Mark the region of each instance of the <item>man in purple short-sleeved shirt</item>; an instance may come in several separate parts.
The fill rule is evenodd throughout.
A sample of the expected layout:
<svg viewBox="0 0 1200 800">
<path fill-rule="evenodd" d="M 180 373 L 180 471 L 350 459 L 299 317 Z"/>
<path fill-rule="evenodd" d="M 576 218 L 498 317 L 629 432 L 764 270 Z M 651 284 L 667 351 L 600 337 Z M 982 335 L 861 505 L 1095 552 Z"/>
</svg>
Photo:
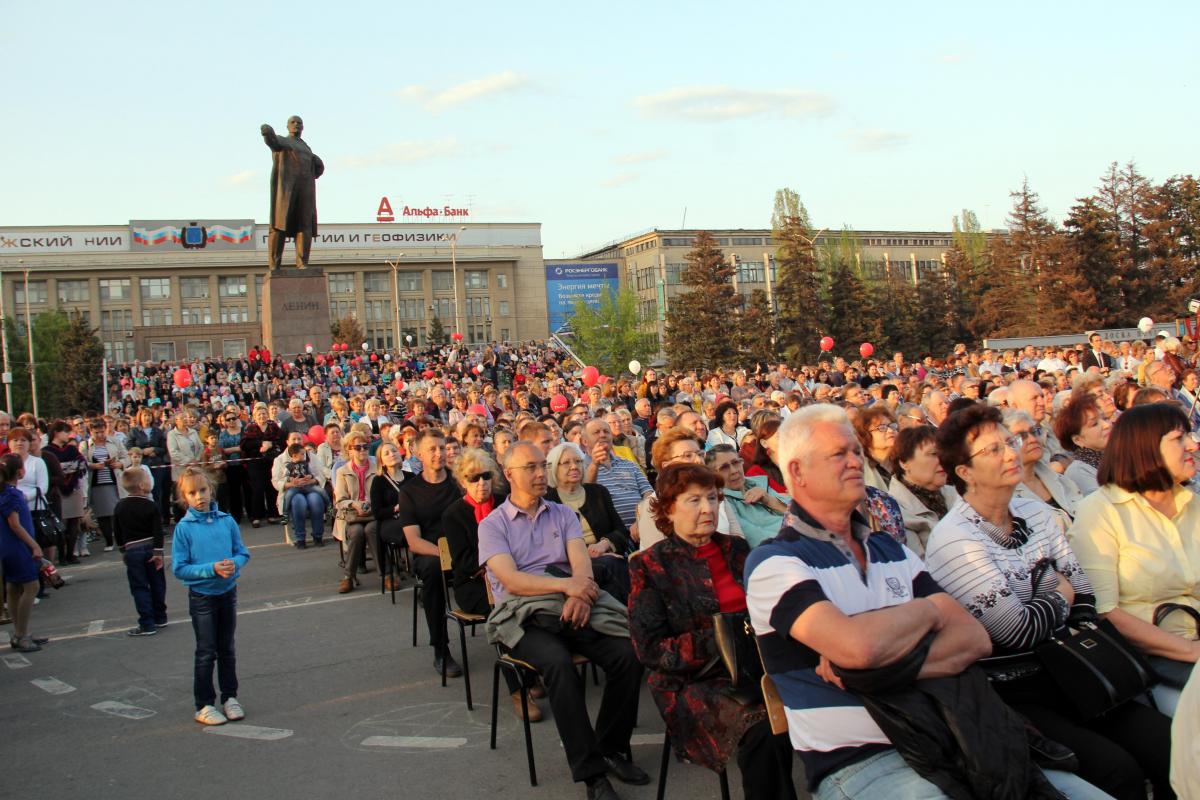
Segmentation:
<svg viewBox="0 0 1200 800">
<path fill-rule="evenodd" d="M 534 666 L 542 676 L 574 781 L 587 783 L 587 800 L 620 800 L 607 777 L 609 772 L 628 784 L 648 784 L 649 776 L 625 757 L 636 718 L 642 672 L 629 639 L 601 634 L 588 625 L 592 606 L 599 594 L 577 516 L 564 506 L 543 500 L 547 489 L 547 467 L 544 453 L 530 442 L 518 442 L 505 454 L 504 473 L 511 487 L 510 497 L 478 525 L 479 563 L 485 566 L 498 605 L 514 597 L 560 594 L 565 598 L 562 615 L 558 619 L 535 616 L 524 624 L 521 640 L 511 650 L 512 656 Z M 607 678 L 595 730 L 591 725 L 578 675 L 572 662 L 574 652 L 585 656 L 605 671 Z"/>
</svg>

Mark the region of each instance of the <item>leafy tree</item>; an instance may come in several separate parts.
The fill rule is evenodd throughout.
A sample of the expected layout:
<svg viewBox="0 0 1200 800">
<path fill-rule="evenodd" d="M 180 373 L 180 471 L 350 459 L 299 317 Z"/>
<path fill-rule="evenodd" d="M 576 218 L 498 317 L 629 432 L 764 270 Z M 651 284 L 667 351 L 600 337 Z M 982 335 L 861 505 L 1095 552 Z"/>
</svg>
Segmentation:
<svg viewBox="0 0 1200 800">
<path fill-rule="evenodd" d="M 657 348 L 655 335 L 641 332 L 638 314 L 638 296 L 631 288 L 625 288 L 618 293 L 606 292 L 601 295 L 598 309 L 594 309 L 583 300 L 577 301 L 569 324 L 573 334 L 572 346 L 579 358 L 607 374 L 615 375 L 627 369 L 628 363 L 633 360 L 648 361 Z"/>
<path fill-rule="evenodd" d="M 99 410 L 103 409 L 102 386 L 102 368 L 103 348 L 94 331 L 79 314 L 68 315 L 57 309 L 36 315 L 32 327 L 39 416 L 49 419 L 80 410 Z M 6 321 L 10 368 L 13 376 L 12 391 L 14 413 L 33 411 L 33 403 L 26 332 L 15 325 L 10 316 Z"/>
<path fill-rule="evenodd" d="M 712 368 L 736 363 L 735 342 L 741 299 L 732 286 L 733 267 L 728 263 L 710 232 L 702 231 L 696 235 L 693 249 L 684 256 L 687 265 L 682 272 L 681 282 L 688 290 L 675 297 L 668 314 L 665 348 L 670 363 L 677 368 Z"/>
<path fill-rule="evenodd" d="M 361 347 L 362 342 L 367 341 L 367 335 L 360 322 L 352 315 L 347 315 L 334 321 L 331 325 L 331 332 L 334 343 L 349 345 L 350 349 L 356 351 Z"/>
<path fill-rule="evenodd" d="M 814 351 L 821 334 L 820 292 L 821 284 L 815 247 L 815 239 L 807 210 L 794 190 L 784 188 L 776 192 L 772 222 L 773 237 L 778 244 L 776 256 L 777 274 L 775 293 L 779 331 L 779 346 L 789 359 L 797 360 Z"/>
<path fill-rule="evenodd" d="M 448 341 L 448 336 L 440 319 L 440 317 L 435 314 L 430 323 L 428 335 L 428 342 L 433 345 L 445 345 Z"/>
</svg>

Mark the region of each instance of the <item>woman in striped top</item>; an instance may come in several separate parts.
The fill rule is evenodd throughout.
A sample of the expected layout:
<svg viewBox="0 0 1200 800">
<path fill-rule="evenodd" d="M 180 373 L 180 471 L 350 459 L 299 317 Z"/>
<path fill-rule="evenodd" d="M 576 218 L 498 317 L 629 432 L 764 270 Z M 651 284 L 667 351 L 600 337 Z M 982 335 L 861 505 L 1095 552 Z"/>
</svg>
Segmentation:
<svg viewBox="0 0 1200 800">
<path fill-rule="evenodd" d="M 1093 721 L 1079 722 L 1047 674 L 1041 672 L 1030 650 L 1063 629 L 1069 617 L 1096 615 L 1093 589 L 1068 542 L 1060 517 L 1046 504 L 1034 498 L 1013 498 L 1022 476 L 1022 437 L 1012 435 L 1003 425 L 1000 410 L 977 403 L 949 416 L 938 430 L 937 447 L 940 460 L 961 498 L 931 532 L 925 553 L 929 574 L 983 624 L 992 638 L 996 655 L 1029 653 L 1030 674 L 992 682 L 999 694 L 1044 734 L 1074 750 L 1080 761 L 1079 776 L 1116 798 L 1145 798 L 1145 779 L 1153 781 L 1156 797 L 1172 797 L 1169 781 L 1170 721 L 1164 714 L 1132 700 Z M 1033 585 L 1035 566 L 1045 560 L 1050 566 Z"/>
</svg>

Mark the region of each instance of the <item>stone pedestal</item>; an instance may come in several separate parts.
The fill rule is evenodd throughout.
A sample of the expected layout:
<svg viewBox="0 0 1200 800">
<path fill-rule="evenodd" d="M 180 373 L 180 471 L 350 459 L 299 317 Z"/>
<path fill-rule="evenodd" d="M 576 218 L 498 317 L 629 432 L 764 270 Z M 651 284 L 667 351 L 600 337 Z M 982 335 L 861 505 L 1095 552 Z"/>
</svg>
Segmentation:
<svg viewBox="0 0 1200 800">
<path fill-rule="evenodd" d="M 274 354 L 289 357 L 305 352 L 307 344 L 311 344 L 317 353 L 328 351 L 332 341 L 327 281 L 323 270 L 311 266 L 307 269 L 287 268 L 267 272 L 262 289 L 262 322 L 263 344 Z"/>
</svg>

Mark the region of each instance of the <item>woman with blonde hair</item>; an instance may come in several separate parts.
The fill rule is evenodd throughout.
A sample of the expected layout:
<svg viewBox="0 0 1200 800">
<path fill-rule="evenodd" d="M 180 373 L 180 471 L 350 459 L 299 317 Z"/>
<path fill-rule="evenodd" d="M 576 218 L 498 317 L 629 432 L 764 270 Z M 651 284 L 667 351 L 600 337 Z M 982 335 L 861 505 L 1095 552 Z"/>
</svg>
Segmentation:
<svg viewBox="0 0 1200 800">
<path fill-rule="evenodd" d="M 354 588 L 358 566 L 364 562 L 364 547 L 370 545 L 376 564 L 380 563 L 377 533 L 377 524 L 370 502 L 372 484 L 376 477 L 375 467 L 369 455 L 369 435 L 357 430 L 357 426 L 343 440 L 343 450 L 350 458 L 337 472 L 334 482 L 334 500 L 335 510 L 334 537 L 346 544 L 343 577 L 339 585 L 338 593 L 348 593 Z"/>
</svg>

